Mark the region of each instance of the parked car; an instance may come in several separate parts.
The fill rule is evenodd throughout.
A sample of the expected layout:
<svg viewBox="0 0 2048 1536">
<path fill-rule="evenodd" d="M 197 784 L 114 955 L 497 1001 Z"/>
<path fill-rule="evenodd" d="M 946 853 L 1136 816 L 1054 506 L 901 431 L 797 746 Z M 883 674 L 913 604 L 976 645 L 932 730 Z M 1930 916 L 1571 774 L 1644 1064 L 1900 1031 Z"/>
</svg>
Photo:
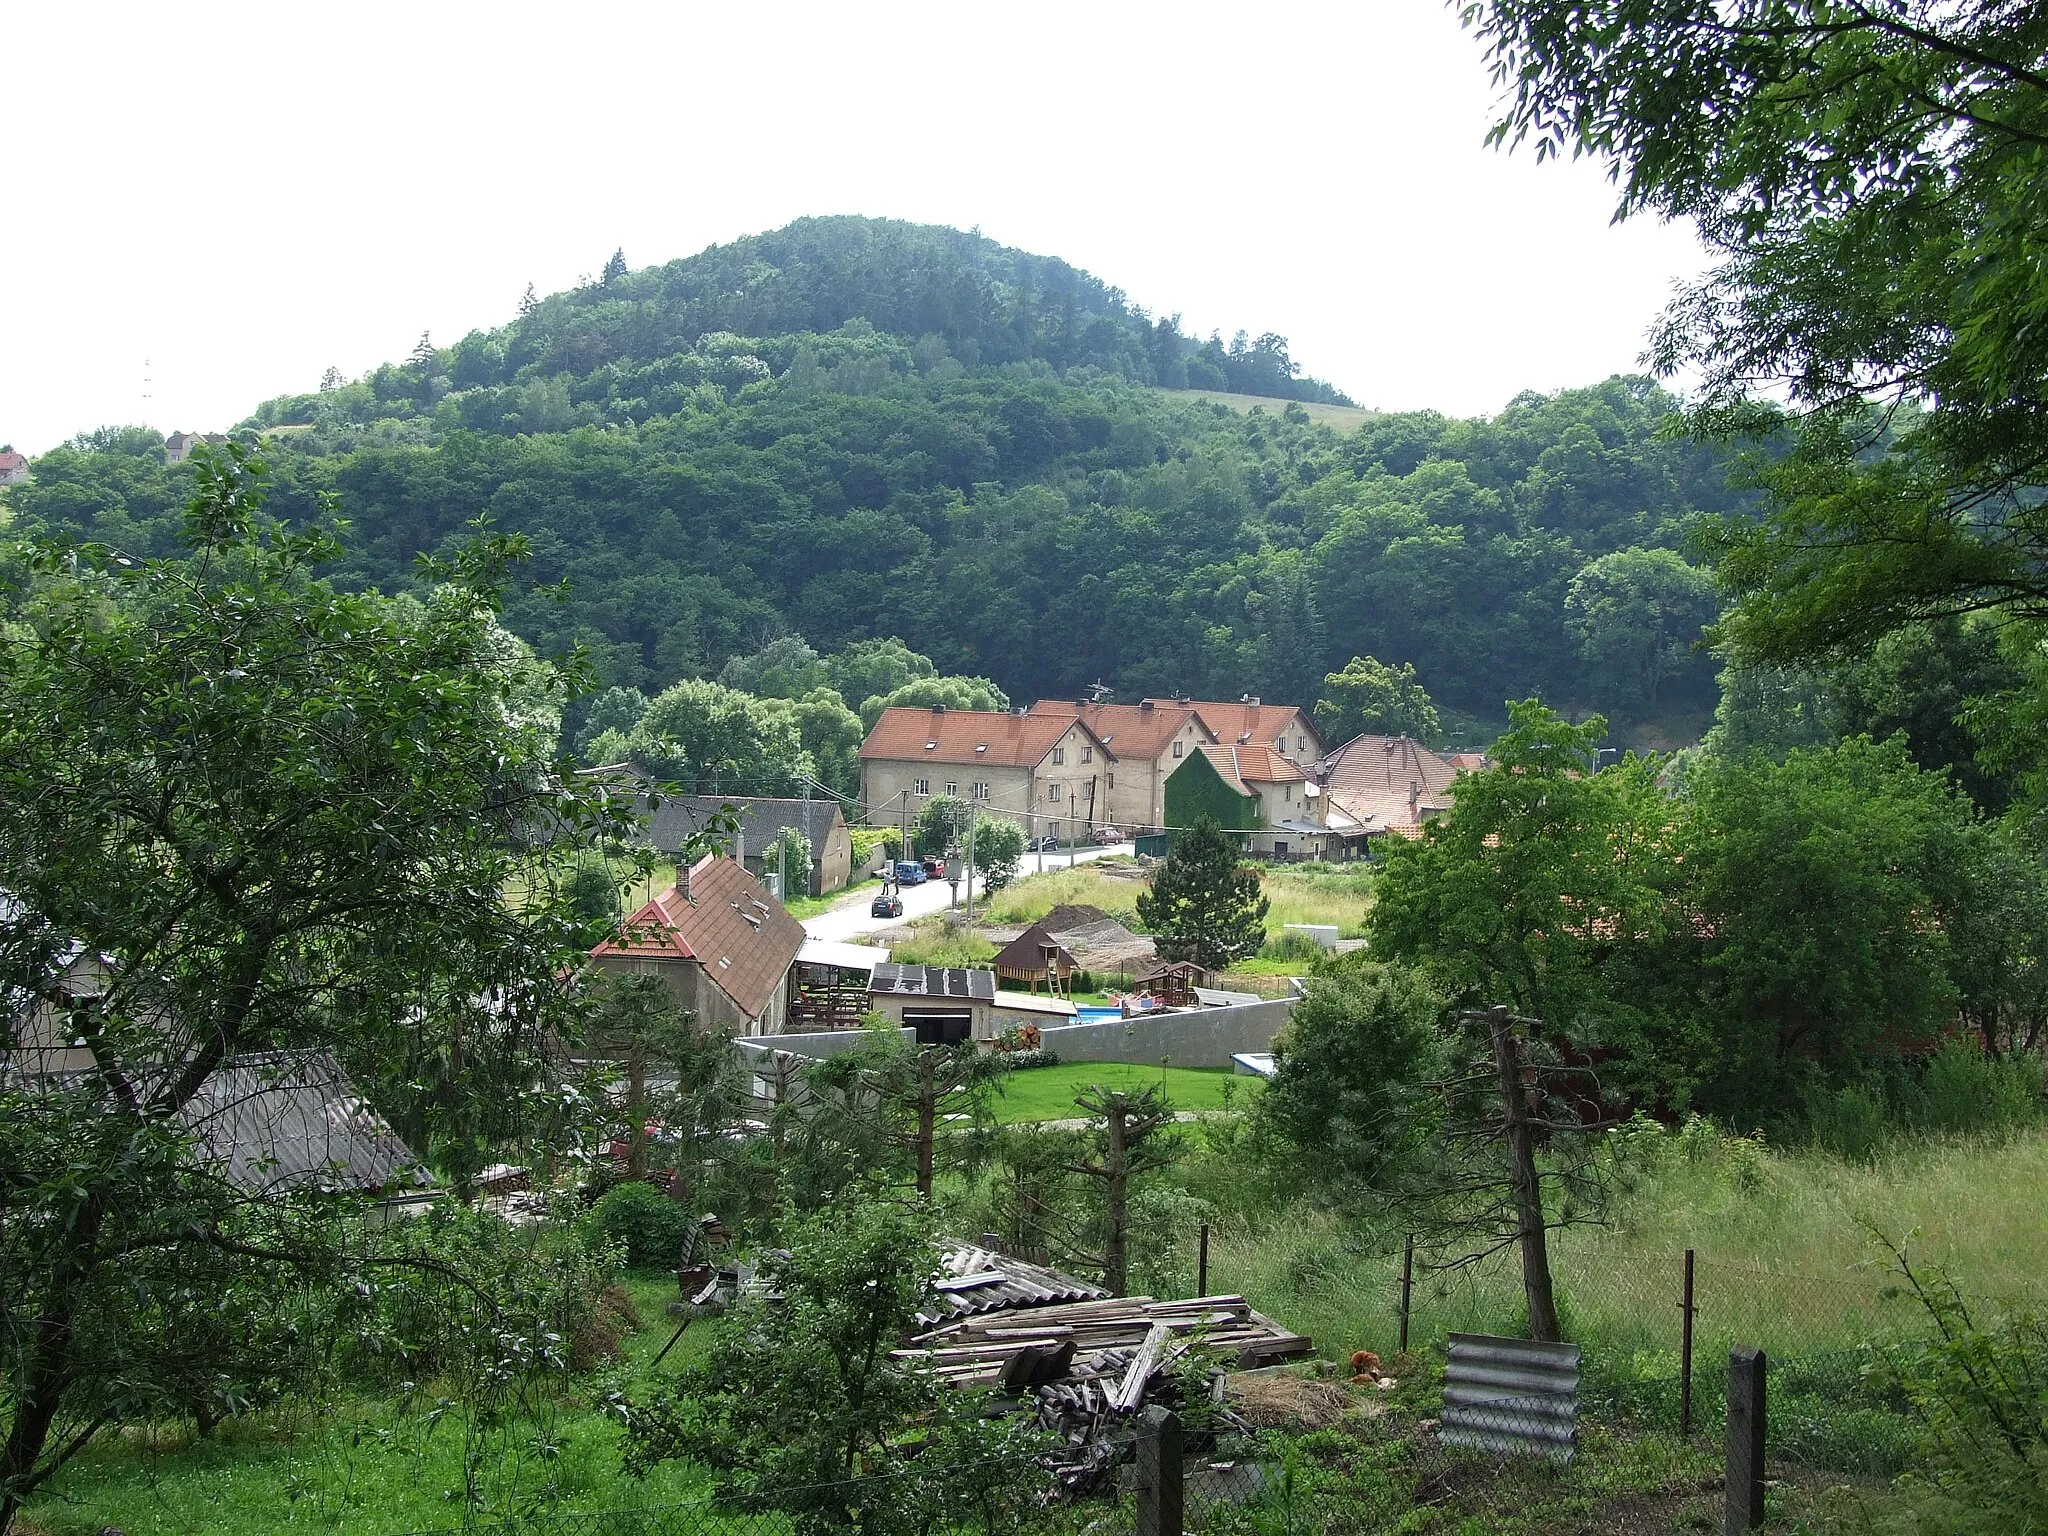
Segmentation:
<svg viewBox="0 0 2048 1536">
<path fill-rule="evenodd" d="M 946 875 L 946 864 L 943 858 L 935 856 L 927 856 L 922 861 L 922 865 L 928 877 L 934 879 L 944 879 Z"/>
<path fill-rule="evenodd" d="M 1056 851 L 1059 846 L 1059 842 L 1056 836 L 1048 835 L 1027 840 L 1026 851 L 1031 853 Z"/>
<path fill-rule="evenodd" d="M 884 889 L 871 903 L 871 916 L 878 918 L 901 918 L 904 914 L 905 908 L 900 896 L 892 889 Z"/>
<path fill-rule="evenodd" d="M 1125 841 L 1121 830 L 1111 825 L 1099 825 L 1092 830 L 1092 841 L 1098 845 L 1110 845 Z"/>
<path fill-rule="evenodd" d="M 896 863 L 895 868 L 896 881 L 899 886 L 912 886 L 925 883 L 929 877 L 923 865 L 916 860 L 901 860 Z"/>
</svg>

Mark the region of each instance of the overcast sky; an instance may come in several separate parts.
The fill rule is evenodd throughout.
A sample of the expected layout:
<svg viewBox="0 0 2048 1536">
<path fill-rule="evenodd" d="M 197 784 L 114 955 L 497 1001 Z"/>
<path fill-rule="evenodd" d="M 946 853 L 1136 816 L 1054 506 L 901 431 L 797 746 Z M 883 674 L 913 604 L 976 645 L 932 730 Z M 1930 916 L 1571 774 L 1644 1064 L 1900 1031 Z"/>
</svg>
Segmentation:
<svg viewBox="0 0 2048 1536">
<path fill-rule="evenodd" d="M 1615 194 L 1600 169 L 1487 149 L 1494 96 L 1478 46 L 1439 0 L 1374 0 L 1277 6 L 1064 5 L 461 4 L 120 7 L 70 1 L 11 8 L 1 89 L 0 438 L 32 452 L 105 422 L 220 430 L 269 395 L 313 388 L 330 363 L 350 376 L 407 352 L 424 329 L 440 344 L 509 318 L 527 282 L 549 293 L 598 268 L 617 245 L 638 268 L 810 214 L 856 213 L 956 225 L 1082 266 L 1193 331 L 1280 331 L 1304 366 L 1369 406 L 1494 413 L 1518 391 L 1584 384 L 1636 365 L 1651 318 L 1702 257 L 1684 229 L 1609 222 Z"/>
</svg>

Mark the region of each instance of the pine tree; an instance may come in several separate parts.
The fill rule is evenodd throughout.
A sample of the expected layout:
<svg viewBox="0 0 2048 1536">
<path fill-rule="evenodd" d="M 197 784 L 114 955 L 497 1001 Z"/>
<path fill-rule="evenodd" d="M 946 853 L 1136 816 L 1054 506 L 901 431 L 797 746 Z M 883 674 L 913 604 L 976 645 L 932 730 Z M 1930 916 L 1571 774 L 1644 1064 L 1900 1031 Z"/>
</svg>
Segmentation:
<svg viewBox="0 0 2048 1536">
<path fill-rule="evenodd" d="M 341 387 L 345 381 L 343 376 L 337 366 L 330 365 L 323 375 L 319 386 L 321 392 L 328 392 Z"/>
<path fill-rule="evenodd" d="M 436 361 L 436 350 L 431 341 L 429 332 L 424 330 L 410 355 L 409 362 L 425 376 L 430 376 Z"/>
<path fill-rule="evenodd" d="M 616 249 L 603 268 L 601 280 L 606 285 L 627 274 L 628 268 L 621 248 Z"/>
<path fill-rule="evenodd" d="M 1213 971 L 1259 951 L 1264 941 L 1264 921 L 1270 906 L 1255 870 L 1240 863 L 1238 848 L 1213 818 L 1203 817 L 1177 836 L 1150 890 L 1137 896 L 1137 915 L 1155 937 L 1160 953 L 1167 958 L 1189 960 Z"/>
<path fill-rule="evenodd" d="M 529 282 L 518 305 L 518 313 L 522 320 L 530 319 L 537 313 L 541 306 L 533 283 Z"/>
</svg>

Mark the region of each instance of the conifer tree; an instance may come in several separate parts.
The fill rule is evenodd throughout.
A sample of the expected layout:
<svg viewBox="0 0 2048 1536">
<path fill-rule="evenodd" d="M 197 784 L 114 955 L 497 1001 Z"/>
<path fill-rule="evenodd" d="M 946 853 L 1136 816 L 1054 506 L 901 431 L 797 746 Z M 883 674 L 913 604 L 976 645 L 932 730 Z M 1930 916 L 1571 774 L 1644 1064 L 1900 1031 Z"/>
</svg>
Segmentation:
<svg viewBox="0 0 2048 1536">
<path fill-rule="evenodd" d="M 621 248 L 616 249 L 603 268 L 601 280 L 606 285 L 627 274 L 628 268 Z"/>
<path fill-rule="evenodd" d="M 1150 890 L 1137 896 L 1137 914 L 1155 936 L 1161 955 L 1190 961 L 1217 970 L 1256 952 L 1264 942 L 1264 921 L 1270 906 L 1255 870 L 1240 863 L 1238 850 L 1214 818 L 1202 817 L 1176 839 Z"/>
</svg>

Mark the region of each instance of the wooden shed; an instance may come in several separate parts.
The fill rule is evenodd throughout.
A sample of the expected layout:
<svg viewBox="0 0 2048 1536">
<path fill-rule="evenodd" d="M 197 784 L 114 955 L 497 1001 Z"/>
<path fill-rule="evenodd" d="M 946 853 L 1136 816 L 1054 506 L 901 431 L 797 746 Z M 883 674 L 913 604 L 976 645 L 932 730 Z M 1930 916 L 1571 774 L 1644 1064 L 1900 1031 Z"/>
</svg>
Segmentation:
<svg viewBox="0 0 2048 1536">
<path fill-rule="evenodd" d="M 1025 982 L 1034 993 L 1042 982 L 1054 996 L 1065 996 L 1074 971 L 1079 968 L 1073 954 L 1040 923 L 1033 923 L 994 958 L 993 966 L 999 978 Z"/>
</svg>

